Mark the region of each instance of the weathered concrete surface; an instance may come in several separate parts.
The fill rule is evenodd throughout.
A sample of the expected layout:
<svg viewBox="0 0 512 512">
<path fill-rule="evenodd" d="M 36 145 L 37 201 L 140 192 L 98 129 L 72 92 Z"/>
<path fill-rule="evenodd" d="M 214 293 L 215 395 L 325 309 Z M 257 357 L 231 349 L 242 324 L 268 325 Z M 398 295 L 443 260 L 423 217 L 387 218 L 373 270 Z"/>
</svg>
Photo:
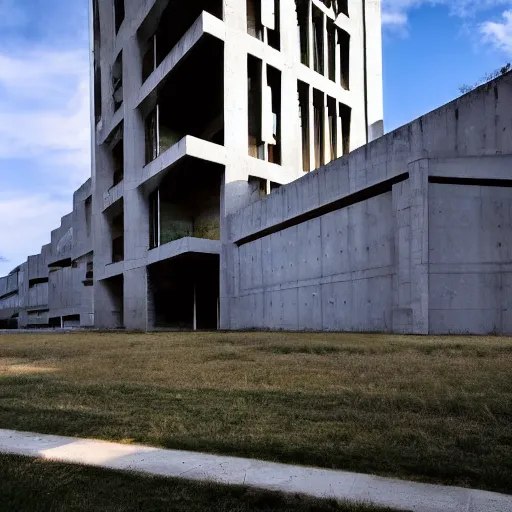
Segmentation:
<svg viewBox="0 0 512 512">
<path fill-rule="evenodd" d="M 40 254 L 29 256 L 27 260 L 8 276 L 0 278 L 0 320 L 6 320 L 15 315 L 18 328 L 48 326 L 52 318 L 55 324 L 70 322 L 77 326 L 87 327 L 93 325 L 92 286 L 86 286 L 87 263 L 92 261 L 92 227 L 91 180 L 87 180 L 73 195 L 73 211 L 62 218 L 60 226 L 51 233 L 51 243 L 42 247 Z"/>
<path fill-rule="evenodd" d="M 324 130 L 328 129 L 328 96 L 332 100 L 337 115 L 338 155 L 342 155 L 340 105 L 351 109 L 350 133 L 346 125 L 342 134 L 354 148 L 366 143 L 369 136 L 377 136 L 382 128 L 382 69 L 380 23 L 380 0 L 349 0 L 349 15 L 337 15 L 320 0 L 310 0 L 310 11 L 308 15 L 309 63 L 301 63 L 301 49 L 297 39 L 297 13 L 295 0 L 280 0 L 279 16 L 275 21 L 280 33 L 278 48 L 271 47 L 268 28 L 263 27 L 261 38 L 250 35 L 246 2 L 240 0 L 182 1 L 179 15 L 187 18 L 168 53 L 156 62 L 146 77 L 142 76 L 143 59 L 162 23 L 170 0 L 125 0 L 125 16 L 116 34 L 113 0 L 91 3 L 91 75 L 96 91 L 96 106 L 101 108 L 101 115 L 93 123 L 93 167 L 92 178 L 94 238 L 94 304 L 96 326 L 107 328 L 119 325 L 117 299 L 124 303 L 124 326 L 144 329 L 151 326 L 148 304 L 154 300 L 147 286 L 147 271 L 154 258 L 150 228 L 150 197 L 165 178 L 179 179 L 199 160 L 207 163 L 219 173 L 222 193 L 214 206 L 197 215 L 193 237 L 216 238 L 219 229 L 216 224 L 214 237 L 209 226 L 211 218 L 220 219 L 220 238 L 225 236 L 224 216 L 253 202 L 249 180 L 254 177 L 278 184 L 288 183 L 302 176 L 301 154 L 302 144 L 297 93 L 298 80 L 310 85 L 309 114 L 313 121 L 313 89 L 323 95 Z M 160 105 L 166 86 L 189 82 L 184 94 L 177 101 L 191 106 L 207 97 L 215 77 L 203 77 L 200 71 L 210 64 L 204 50 L 215 46 L 222 49 L 217 71 L 222 78 L 221 95 L 209 100 L 210 105 L 219 103 L 221 114 L 212 124 L 223 126 L 223 141 L 209 139 L 207 129 L 202 135 L 185 128 L 177 141 L 148 163 L 145 157 L 145 123 L 153 108 Z M 266 87 L 267 73 L 270 68 L 279 72 L 281 78 L 280 105 L 281 164 L 250 156 L 248 149 L 248 55 L 261 61 L 262 82 Z M 350 37 L 350 52 L 345 64 L 350 73 L 350 87 L 346 90 L 341 83 L 341 52 L 336 48 L 334 76 L 329 76 L 326 64 L 324 73 L 315 72 L 313 64 L 312 8 L 323 15 L 325 36 L 327 20 Z M 112 262 L 112 221 L 109 210 L 117 208 L 124 219 L 124 263 Z M 112 64 L 122 56 L 122 104 L 116 111 L 112 97 Z M 112 179 L 115 166 L 113 149 L 120 135 L 123 141 L 123 181 L 114 185 Z M 221 295 L 229 294 L 230 284 L 221 271 Z M 190 188 L 199 193 L 203 182 L 199 175 Z M 222 301 L 220 315 L 226 317 L 230 301 Z M 122 292 L 122 297 L 114 298 L 105 288 Z M 195 62 L 189 73 L 181 74 L 180 69 Z M 123 287 L 111 284 L 113 278 L 123 280 Z M 327 44 L 324 44 L 323 60 L 328 58 Z M 163 237 L 156 246 L 164 245 L 167 240 Z"/>
<path fill-rule="evenodd" d="M 477 490 L 417 483 L 368 475 L 279 464 L 255 460 L 182 451 L 166 450 L 142 446 L 120 444 L 64 437 L 17 432 L 8 430 L 0 430 L 0 452 L 24 455 L 71 463 L 78 463 L 112 469 L 134 471 L 154 475 L 253 487 L 291 493 L 299 493 L 322 498 L 331 498 L 356 502 L 364 502 L 399 510 L 418 512 L 510 512 L 512 508 L 512 496 Z"/>
<path fill-rule="evenodd" d="M 224 301 L 229 303 L 230 318 L 223 318 L 222 328 L 243 329 L 250 328 L 373 331 L 422 334 L 469 333 L 475 334 L 512 333 L 512 323 L 509 312 L 512 304 L 512 257 L 510 213 L 512 206 L 512 74 L 508 74 L 425 116 L 280 189 L 229 217 L 229 235 L 223 246 L 225 279 L 231 286 Z"/>
</svg>

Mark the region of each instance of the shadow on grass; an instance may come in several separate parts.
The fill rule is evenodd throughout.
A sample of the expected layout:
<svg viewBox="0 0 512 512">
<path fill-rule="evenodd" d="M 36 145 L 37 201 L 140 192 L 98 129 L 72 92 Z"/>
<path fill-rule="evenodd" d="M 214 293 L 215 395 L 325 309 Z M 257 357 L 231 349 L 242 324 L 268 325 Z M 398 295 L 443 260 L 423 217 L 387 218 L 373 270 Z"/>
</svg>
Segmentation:
<svg viewBox="0 0 512 512">
<path fill-rule="evenodd" d="M 319 394 L 301 392 L 188 390 L 142 385 L 71 384 L 50 376 L 0 378 L 0 428 L 119 441 L 125 440 L 169 448 L 225 454 L 434 482 L 483 488 L 501 492 L 512 493 L 512 430 L 510 404 L 505 400 L 486 400 L 484 405 L 460 396 L 422 398 L 405 392 L 394 395 L 363 394 L 353 391 Z"/>
<path fill-rule="evenodd" d="M 261 491 L 235 486 L 226 486 L 144 476 L 81 466 L 42 461 L 11 455 L 0 455 L 0 500 L 3 512 L 31 511 L 36 512 L 102 512 L 171 511 L 179 512 L 220 511 L 311 512 L 385 512 L 384 509 L 341 504 L 331 500 L 313 499 L 301 496 L 288 496 L 273 492 Z"/>
</svg>

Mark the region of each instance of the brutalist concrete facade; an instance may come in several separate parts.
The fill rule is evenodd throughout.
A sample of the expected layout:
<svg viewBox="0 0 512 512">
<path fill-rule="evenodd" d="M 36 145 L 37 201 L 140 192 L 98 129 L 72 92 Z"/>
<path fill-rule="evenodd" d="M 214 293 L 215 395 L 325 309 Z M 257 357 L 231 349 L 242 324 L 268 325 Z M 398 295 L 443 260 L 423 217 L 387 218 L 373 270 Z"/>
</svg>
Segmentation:
<svg viewBox="0 0 512 512">
<path fill-rule="evenodd" d="M 71 327 L 92 327 L 93 321 L 92 212 L 91 179 L 75 192 L 73 199 L 73 212 L 62 218 L 60 227 L 51 233 L 51 243 L 43 246 L 40 254 L 31 256 L 7 276 L 0 278 L 0 328 Z"/>
<path fill-rule="evenodd" d="M 422 334 L 463 333 L 483 334 L 512 332 L 512 74 L 508 74 L 300 179 L 228 217 L 228 238 L 222 250 L 229 255 L 226 280 L 230 285 L 225 301 L 229 302 L 230 315 L 221 326 L 227 329 L 259 329 L 373 331 Z"/>
<path fill-rule="evenodd" d="M 378 1 L 280 0 L 106 0 L 91 2 L 93 157 L 93 178 L 75 193 L 73 211 L 52 234 L 51 242 L 0 282 L 0 323 L 21 326 L 87 326 L 134 329 L 187 328 L 371 331 L 425 334 L 512 333 L 512 73 L 502 77 L 383 137 L 380 41 L 380 6 Z"/>
<path fill-rule="evenodd" d="M 243 208 L 277 188 L 383 134 L 381 58 L 380 0 L 91 0 L 91 23 L 93 103 L 93 166 L 92 179 L 94 250 L 94 325 L 100 328 L 152 329 L 157 328 L 215 328 L 230 324 L 230 251 L 222 252 L 222 242 L 227 247 L 226 215 Z"/>
</svg>

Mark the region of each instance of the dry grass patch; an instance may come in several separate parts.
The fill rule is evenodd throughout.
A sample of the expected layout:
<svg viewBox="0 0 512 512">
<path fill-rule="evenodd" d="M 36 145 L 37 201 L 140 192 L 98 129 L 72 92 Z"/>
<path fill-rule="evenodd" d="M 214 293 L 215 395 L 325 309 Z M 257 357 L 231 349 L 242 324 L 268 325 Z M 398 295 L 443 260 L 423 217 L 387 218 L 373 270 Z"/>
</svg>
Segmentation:
<svg viewBox="0 0 512 512">
<path fill-rule="evenodd" d="M 404 337 L 384 335 L 295 333 L 179 333 L 129 334 L 78 333 L 0 336 L 0 427 L 51 433 L 147 443 L 167 447 L 209 451 L 463 485 L 512 492 L 512 339 L 492 337 Z M 7 360 L 27 363 L 34 371 L 5 371 Z M 41 368 L 53 368 L 52 373 L 40 373 Z"/>
</svg>

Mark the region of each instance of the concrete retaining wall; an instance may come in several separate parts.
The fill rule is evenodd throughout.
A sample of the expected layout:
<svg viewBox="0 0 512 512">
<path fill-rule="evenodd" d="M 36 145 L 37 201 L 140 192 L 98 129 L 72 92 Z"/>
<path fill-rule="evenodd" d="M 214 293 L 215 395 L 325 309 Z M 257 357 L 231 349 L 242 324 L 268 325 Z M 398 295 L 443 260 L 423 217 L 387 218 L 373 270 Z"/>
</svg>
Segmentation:
<svg viewBox="0 0 512 512">
<path fill-rule="evenodd" d="M 511 201 L 512 197 L 512 74 L 509 74 L 280 189 L 229 217 L 229 241 L 223 245 L 221 266 L 228 293 L 221 298 L 222 308 L 230 314 L 223 317 L 222 327 L 236 329 L 256 328 L 402 332 L 407 333 L 511 333 L 512 325 L 508 313 L 512 299 Z"/>
</svg>

